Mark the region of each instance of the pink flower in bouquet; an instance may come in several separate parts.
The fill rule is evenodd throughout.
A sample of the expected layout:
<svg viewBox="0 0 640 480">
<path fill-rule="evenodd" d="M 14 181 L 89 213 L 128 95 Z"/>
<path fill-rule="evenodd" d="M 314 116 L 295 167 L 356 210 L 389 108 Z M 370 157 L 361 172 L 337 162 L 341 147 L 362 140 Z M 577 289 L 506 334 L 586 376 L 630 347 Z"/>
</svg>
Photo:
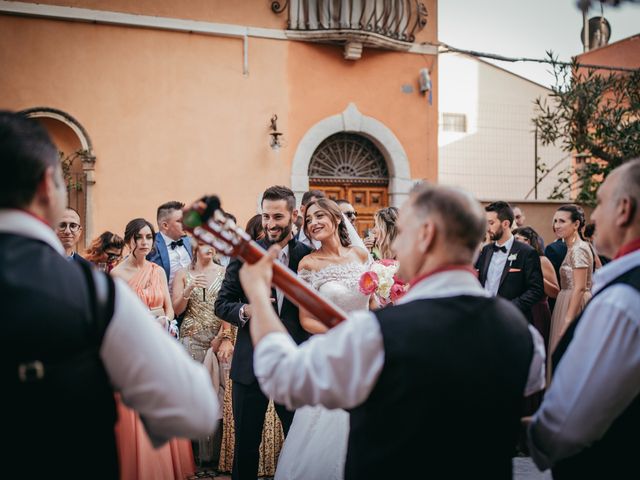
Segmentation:
<svg viewBox="0 0 640 480">
<path fill-rule="evenodd" d="M 365 295 L 369 295 L 375 292 L 378 287 L 378 276 L 375 272 L 369 271 L 362 274 L 359 281 L 359 289 L 361 293 Z"/>
<path fill-rule="evenodd" d="M 391 302 L 395 302 L 400 298 L 406 293 L 406 284 L 405 284 L 401 282 L 397 281 L 397 277 L 394 276 L 394 280 L 396 280 L 396 283 L 391 287 L 390 296 L 390 300 Z"/>
<path fill-rule="evenodd" d="M 391 259 L 382 259 L 377 262 L 386 267 L 393 267 L 397 265 L 397 263 L 395 260 Z"/>
</svg>

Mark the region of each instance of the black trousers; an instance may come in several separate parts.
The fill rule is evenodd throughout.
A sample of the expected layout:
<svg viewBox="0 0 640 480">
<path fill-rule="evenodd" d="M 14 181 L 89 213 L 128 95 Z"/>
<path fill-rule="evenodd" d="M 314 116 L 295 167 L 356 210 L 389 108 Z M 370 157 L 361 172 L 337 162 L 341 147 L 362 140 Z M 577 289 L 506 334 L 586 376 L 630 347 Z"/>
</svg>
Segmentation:
<svg viewBox="0 0 640 480">
<path fill-rule="evenodd" d="M 259 459 L 259 449 L 266 412 L 269 400 L 262 392 L 257 381 L 248 386 L 234 381 L 232 393 L 232 406 L 235 429 L 235 441 L 232 480 L 256 480 L 258 471 Z M 286 409 L 283 405 L 275 404 L 275 409 L 281 421 L 285 437 L 289 430 L 295 413 Z"/>
</svg>

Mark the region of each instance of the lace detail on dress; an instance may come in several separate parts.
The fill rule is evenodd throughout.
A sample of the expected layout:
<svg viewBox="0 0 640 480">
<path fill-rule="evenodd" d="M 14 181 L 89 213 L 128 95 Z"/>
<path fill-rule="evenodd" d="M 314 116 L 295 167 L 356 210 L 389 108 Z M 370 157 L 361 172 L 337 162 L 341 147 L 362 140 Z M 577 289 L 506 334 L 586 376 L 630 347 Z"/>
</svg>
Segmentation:
<svg viewBox="0 0 640 480">
<path fill-rule="evenodd" d="M 299 277 L 312 285 L 322 296 L 326 298 L 346 312 L 358 310 L 367 309 L 368 305 L 369 297 L 359 292 L 358 283 L 361 276 L 367 269 L 368 265 L 354 262 L 343 264 L 334 264 L 317 271 L 303 269 L 298 272 Z"/>
</svg>

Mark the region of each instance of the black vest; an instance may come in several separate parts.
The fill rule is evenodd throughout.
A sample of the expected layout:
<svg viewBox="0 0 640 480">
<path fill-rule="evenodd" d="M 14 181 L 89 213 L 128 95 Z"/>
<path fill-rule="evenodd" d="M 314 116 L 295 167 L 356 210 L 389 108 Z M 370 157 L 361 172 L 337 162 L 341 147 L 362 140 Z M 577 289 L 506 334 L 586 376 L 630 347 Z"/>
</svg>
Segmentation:
<svg viewBox="0 0 640 480">
<path fill-rule="evenodd" d="M 533 353 L 533 342 L 523 314 L 505 299 L 468 296 L 419 300 L 403 305 L 384 309 L 376 313 L 383 337 L 385 360 L 381 374 L 369 398 L 350 413 L 351 424 L 345 479 L 382 478 L 392 473 L 393 478 L 477 478 L 510 479 L 512 475 L 511 459 L 519 428 L 521 404 Z"/>
<path fill-rule="evenodd" d="M 56 253 L 46 243 L 11 234 L 0 233 L 0 301 L 3 311 L 2 381 L 6 405 L 3 433 L 7 441 L 3 454 L 6 466 L 23 476 L 41 476 L 49 472 L 65 478 L 118 478 L 118 466 L 114 432 L 116 413 L 113 391 L 99 354 L 104 333 L 113 312 L 113 283 L 108 279 L 109 293 L 106 301 L 97 302 L 91 270 Z"/>
<path fill-rule="evenodd" d="M 629 406 L 612 424 L 603 437 L 592 445 L 573 456 L 562 460 L 553 468 L 553 479 L 592 479 L 608 478 L 615 479 L 638 478 L 638 466 L 636 456 L 639 450 L 637 440 L 640 429 L 640 396 L 637 396 Z M 570 325 L 552 356 L 554 370 L 556 369 L 573 338 L 574 332 L 585 311 Z M 636 267 L 615 279 L 600 290 L 594 297 L 598 296 L 609 287 L 616 284 L 627 284 L 634 288 L 640 293 L 640 267 Z"/>
</svg>

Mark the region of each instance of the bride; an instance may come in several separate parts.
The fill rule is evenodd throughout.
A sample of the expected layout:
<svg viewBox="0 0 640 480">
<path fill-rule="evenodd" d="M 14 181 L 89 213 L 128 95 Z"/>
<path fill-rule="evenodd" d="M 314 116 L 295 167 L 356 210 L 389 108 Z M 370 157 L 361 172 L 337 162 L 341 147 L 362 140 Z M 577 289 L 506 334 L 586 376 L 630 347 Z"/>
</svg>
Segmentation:
<svg viewBox="0 0 640 480">
<path fill-rule="evenodd" d="M 320 242 L 320 248 L 303 258 L 299 264 L 298 276 L 312 285 L 320 294 L 334 303 L 346 312 L 365 309 L 376 306 L 373 299 L 359 292 L 358 285 L 360 276 L 366 271 L 369 261 L 368 253 L 362 248 L 351 246 L 350 236 L 340 209 L 332 200 L 321 198 L 307 205 L 303 228 L 308 238 Z M 307 406 L 297 410 L 279 458 L 274 480 L 338 480 L 343 479 L 349 429 L 349 413 L 340 409 L 329 410 L 321 406 Z M 313 335 L 327 332 L 327 327 L 301 308 L 300 313 L 300 324 Z"/>
</svg>

